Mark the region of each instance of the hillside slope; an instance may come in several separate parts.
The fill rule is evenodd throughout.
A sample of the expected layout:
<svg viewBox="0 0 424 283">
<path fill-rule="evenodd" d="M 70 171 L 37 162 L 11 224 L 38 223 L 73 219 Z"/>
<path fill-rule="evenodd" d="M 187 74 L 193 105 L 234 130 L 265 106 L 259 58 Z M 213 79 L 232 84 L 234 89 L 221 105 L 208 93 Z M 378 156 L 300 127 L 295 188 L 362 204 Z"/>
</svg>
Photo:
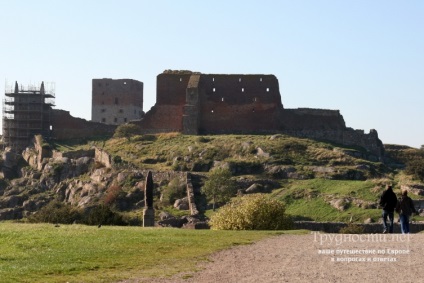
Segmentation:
<svg viewBox="0 0 424 283">
<path fill-rule="evenodd" d="M 369 218 L 377 221 L 380 213 L 376 203 L 385 183 L 392 183 L 398 191 L 402 185 L 409 187 L 419 196 L 424 190 L 424 185 L 404 174 L 405 161 L 388 151 L 386 163 L 378 160 L 363 148 L 351 148 L 333 144 L 281 135 L 230 135 L 192 136 L 172 133 L 167 134 L 132 136 L 95 141 L 59 143 L 50 145 L 39 144 L 24 155 L 25 162 L 17 156 L 11 162 L 10 153 L 3 153 L 2 167 L 14 171 L 16 178 L 3 178 L 0 184 L 0 220 L 28 218 L 54 200 L 87 211 L 102 204 L 127 216 L 127 223 L 140 224 L 141 211 L 144 206 L 144 179 L 148 170 L 152 170 L 155 184 L 155 205 L 158 217 L 162 210 L 178 215 L 189 215 L 184 204 L 178 210 L 173 207 L 175 200 L 181 201 L 187 195 L 184 189 L 186 173 L 191 173 L 200 212 L 208 214 L 209 206 L 198 192 L 213 167 L 225 167 L 230 170 L 239 188 L 239 193 L 264 192 L 287 203 L 287 210 L 296 219 L 335 221 L 363 221 Z M 94 157 L 93 147 L 110 154 L 110 164 L 101 163 Z M 43 159 L 39 152 L 48 152 Z M 408 152 L 415 149 L 407 148 Z"/>
</svg>

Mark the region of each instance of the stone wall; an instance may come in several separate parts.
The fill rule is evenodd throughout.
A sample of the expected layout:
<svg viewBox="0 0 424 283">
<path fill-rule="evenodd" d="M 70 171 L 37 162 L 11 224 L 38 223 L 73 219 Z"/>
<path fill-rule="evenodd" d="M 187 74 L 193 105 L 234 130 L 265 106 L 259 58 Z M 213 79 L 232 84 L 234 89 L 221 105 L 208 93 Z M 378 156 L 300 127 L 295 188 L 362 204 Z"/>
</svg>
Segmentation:
<svg viewBox="0 0 424 283">
<path fill-rule="evenodd" d="M 56 140 L 83 139 L 92 138 L 102 136 L 111 137 L 114 133 L 116 126 L 93 122 L 81 118 L 77 118 L 70 115 L 69 111 L 55 109 L 52 113 L 52 137 Z"/>
<path fill-rule="evenodd" d="M 209 75 L 201 75 L 200 86 L 200 122 L 199 131 L 202 133 L 224 134 L 229 133 L 260 133 L 275 132 L 278 128 L 278 114 L 282 109 L 278 81 L 274 75 L 223 75 L 211 74 Z"/>
<path fill-rule="evenodd" d="M 274 75 L 212 74 L 203 74 L 186 71 L 168 71 L 157 76 L 157 101 L 154 107 L 138 122 L 133 122 L 140 126 L 142 133 L 179 132 L 186 134 L 267 134 L 282 133 L 294 136 L 328 141 L 349 146 L 360 146 L 369 151 L 378 161 L 384 153 L 383 145 L 374 129 L 369 134 L 365 134 L 363 130 L 355 130 L 346 127 L 343 117 L 338 110 L 314 109 L 307 108 L 289 109 L 284 109 L 281 100 L 278 80 Z"/>
<path fill-rule="evenodd" d="M 88 150 L 80 150 L 64 152 L 57 151 L 53 151 L 53 159 L 63 159 L 61 158 L 77 159 L 83 157 L 87 157 L 94 158 L 95 154 L 95 150 L 94 149 L 90 149 Z"/>
<path fill-rule="evenodd" d="M 137 120 L 141 118 L 143 114 L 143 83 L 139 81 L 130 79 L 121 79 L 115 80 L 114 79 L 103 79 L 92 79 L 92 116 L 91 120 L 95 122 L 99 122 L 112 125 L 118 125 L 133 120 Z"/>
<path fill-rule="evenodd" d="M 191 179 L 191 177 L 190 173 L 187 172 L 186 177 L 186 182 L 187 196 L 189 205 L 190 215 L 198 215 L 199 213 L 195 200 L 194 191 Z"/>
</svg>

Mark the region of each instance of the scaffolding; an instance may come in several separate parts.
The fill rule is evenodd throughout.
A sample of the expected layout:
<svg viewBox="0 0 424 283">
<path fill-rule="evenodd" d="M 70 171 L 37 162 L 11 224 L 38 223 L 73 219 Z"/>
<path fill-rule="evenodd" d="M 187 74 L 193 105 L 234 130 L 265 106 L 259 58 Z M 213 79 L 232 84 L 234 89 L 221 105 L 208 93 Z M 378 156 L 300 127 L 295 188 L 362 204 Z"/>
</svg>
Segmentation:
<svg viewBox="0 0 424 283">
<path fill-rule="evenodd" d="M 3 101 L 3 141 L 5 145 L 10 147 L 17 152 L 21 151 L 29 145 L 35 135 L 42 135 L 46 140 L 50 139 L 51 131 L 52 107 L 55 106 L 55 87 L 54 83 L 43 83 L 37 85 L 29 84 L 26 87 L 15 82 L 14 86 L 8 85 L 5 86 L 5 97 Z"/>
</svg>

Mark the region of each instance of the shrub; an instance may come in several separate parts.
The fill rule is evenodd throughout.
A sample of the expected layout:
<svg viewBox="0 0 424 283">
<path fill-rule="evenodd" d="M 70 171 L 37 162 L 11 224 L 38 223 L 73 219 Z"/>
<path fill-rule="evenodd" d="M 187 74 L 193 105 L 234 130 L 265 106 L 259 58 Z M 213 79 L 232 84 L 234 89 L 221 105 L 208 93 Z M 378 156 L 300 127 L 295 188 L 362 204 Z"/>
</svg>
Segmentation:
<svg viewBox="0 0 424 283">
<path fill-rule="evenodd" d="M 363 227 L 360 225 L 352 223 L 350 223 L 345 227 L 341 228 L 339 231 L 339 233 L 344 234 L 363 234 L 364 232 L 364 227 Z"/>
<path fill-rule="evenodd" d="M 28 220 L 34 223 L 51 223 L 70 224 L 81 219 L 82 215 L 80 211 L 70 205 L 54 200 L 29 217 Z"/>
<path fill-rule="evenodd" d="M 104 204 L 107 205 L 113 205 L 123 192 L 121 187 L 116 185 L 111 185 L 106 191 L 104 198 Z"/>
<path fill-rule="evenodd" d="M 207 138 L 202 136 L 198 136 L 200 137 L 197 137 L 196 141 L 200 143 L 207 143 L 211 140 Z"/>
<path fill-rule="evenodd" d="M 105 205 L 100 205 L 90 209 L 83 220 L 84 225 L 85 224 L 92 225 L 126 225 L 126 224 L 122 216 L 118 213 L 114 211 L 109 207 Z"/>
<path fill-rule="evenodd" d="M 124 137 L 128 139 L 132 136 L 137 135 L 140 131 L 140 127 L 134 124 L 122 124 L 116 128 L 114 135 L 115 138 L 122 138 Z"/>
<path fill-rule="evenodd" d="M 252 194 L 235 198 L 226 205 L 224 206 L 215 214 L 211 218 L 210 224 L 212 229 L 219 230 L 282 230 L 291 228 L 292 221 L 290 217 L 285 214 L 285 205 L 280 201 L 270 198 L 263 194 Z"/>
<path fill-rule="evenodd" d="M 420 158 L 416 157 L 416 158 L 411 160 L 408 162 L 407 163 L 406 170 L 405 170 L 407 174 L 410 174 L 414 176 L 414 178 L 418 179 L 423 182 L 424 182 L 424 158 L 422 157 Z"/>
</svg>

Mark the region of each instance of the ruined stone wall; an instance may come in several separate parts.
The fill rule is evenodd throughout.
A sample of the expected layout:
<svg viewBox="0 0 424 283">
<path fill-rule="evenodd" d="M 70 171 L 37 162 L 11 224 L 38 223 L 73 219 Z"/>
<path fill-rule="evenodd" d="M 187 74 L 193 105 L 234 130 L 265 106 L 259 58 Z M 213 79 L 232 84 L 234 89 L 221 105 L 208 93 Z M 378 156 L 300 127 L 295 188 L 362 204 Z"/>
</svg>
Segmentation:
<svg viewBox="0 0 424 283">
<path fill-rule="evenodd" d="M 141 132 L 146 134 L 149 133 L 178 132 L 182 132 L 182 120 L 184 108 L 183 105 L 156 105 L 149 110 L 146 114 L 141 121 L 136 121 L 130 122 L 140 126 Z"/>
<path fill-rule="evenodd" d="M 331 130 L 342 130 L 346 129 L 345 121 L 344 121 L 343 117 L 338 110 L 315 109 L 305 108 L 300 108 L 296 109 L 284 109 L 280 114 L 280 121 L 281 129 L 283 130 L 300 131 L 305 130 L 312 131 L 320 130 L 318 131 Z"/>
<path fill-rule="evenodd" d="M 114 125 L 118 125 L 132 120 L 136 120 L 141 118 L 143 114 L 143 83 L 139 81 L 130 79 L 120 79 L 116 80 L 110 79 L 92 79 L 92 121 L 97 122 Z"/>
<path fill-rule="evenodd" d="M 184 72 L 180 73 L 176 72 L 177 73 L 162 73 L 157 76 L 157 94 L 156 105 L 177 105 L 182 107 L 186 102 L 186 91 L 192 72 Z"/>
<path fill-rule="evenodd" d="M 146 114 L 141 121 L 132 123 L 139 125 L 143 133 L 177 132 L 183 132 L 183 124 L 184 106 L 186 103 L 186 91 L 192 72 L 177 72 L 175 73 L 162 73 L 157 76 L 157 103 Z"/>
<path fill-rule="evenodd" d="M 200 116 L 201 116 L 200 109 L 200 97 L 199 90 L 200 74 L 194 74 L 190 76 L 190 78 L 186 91 L 186 103 L 183 110 L 183 133 L 186 134 L 194 135 L 198 134 L 199 130 Z"/>
<path fill-rule="evenodd" d="M 77 118 L 70 115 L 69 111 L 55 109 L 52 112 L 52 135 L 53 139 L 59 140 L 78 139 L 84 139 L 102 136 L 111 137 L 114 133 L 116 126 L 103 124 L 103 123 L 92 122 L 81 118 Z"/>
<path fill-rule="evenodd" d="M 181 132 L 185 134 L 248 134 L 281 133 L 301 137 L 333 142 L 345 145 L 360 146 L 366 149 L 378 159 L 383 155 L 383 146 L 376 131 L 372 130 L 368 135 L 361 130 L 355 130 L 346 127 L 343 117 L 338 110 L 314 109 L 307 108 L 289 109 L 284 109 L 281 100 L 278 81 L 274 75 L 241 75 L 203 74 L 186 71 L 167 71 L 157 76 L 157 101 L 154 107 L 137 123 L 144 133 Z"/>
<path fill-rule="evenodd" d="M 258 133 L 273 132 L 278 129 L 278 113 L 282 110 L 281 97 L 279 91 L 278 81 L 274 75 L 225 75 L 210 74 L 206 75 L 201 75 L 200 88 L 200 133 Z"/>
</svg>

